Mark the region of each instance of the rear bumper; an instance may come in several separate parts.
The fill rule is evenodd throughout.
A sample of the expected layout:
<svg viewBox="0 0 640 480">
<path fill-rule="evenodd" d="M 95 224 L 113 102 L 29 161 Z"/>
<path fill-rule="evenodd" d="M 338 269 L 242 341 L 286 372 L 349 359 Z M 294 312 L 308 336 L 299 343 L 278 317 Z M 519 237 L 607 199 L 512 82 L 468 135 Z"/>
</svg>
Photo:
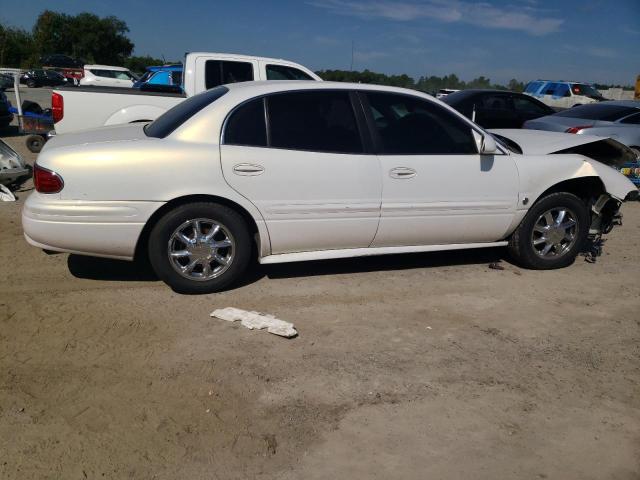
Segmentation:
<svg viewBox="0 0 640 480">
<path fill-rule="evenodd" d="M 120 202 L 98 201 L 77 201 L 59 200 L 54 197 L 33 192 L 29 197 L 22 210 L 22 222 L 25 238 L 29 244 L 41 248 L 54 251 L 129 260 L 133 259 L 137 243 L 143 228 L 150 217 L 163 203 L 159 202 Z"/>
</svg>

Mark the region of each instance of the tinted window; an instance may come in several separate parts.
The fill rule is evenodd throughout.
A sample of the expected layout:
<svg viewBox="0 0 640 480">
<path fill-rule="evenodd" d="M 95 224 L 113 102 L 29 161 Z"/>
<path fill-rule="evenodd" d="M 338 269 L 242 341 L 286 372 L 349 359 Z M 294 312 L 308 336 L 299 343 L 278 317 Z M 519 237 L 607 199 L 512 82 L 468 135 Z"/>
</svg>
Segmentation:
<svg viewBox="0 0 640 480">
<path fill-rule="evenodd" d="M 628 124 L 632 124 L 636 125 L 640 124 L 640 113 L 636 114 L 626 118 L 620 123 Z"/>
<path fill-rule="evenodd" d="M 228 89 L 222 86 L 204 92 L 189 98 L 181 102 L 160 116 L 154 121 L 146 126 L 144 130 L 147 136 L 151 137 L 164 138 L 170 134 L 191 117 L 226 93 Z"/>
<path fill-rule="evenodd" d="M 432 102 L 413 97 L 395 94 L 379 93 L 367 93 L 372 112 L 381 140 L 382 153 L 387 154 L 478 154 L 470 126 L 450 112 Z"/>
<path fill-rule="evenodd" d="M 254 80 L 253 73 L 253 64 L 246 62 L 208 60 L 205 64 L 205 87 L 209 89 L 223 84 L 250 81 Z"/>
<path fill-rule="evenodd" d="M 511 110 L 512 108 L 510 104 L 509 98 L 507 95 L 495 94 L 487 94 L 489 95 L 484 95 L 479 98 L 478 106 L 486 109 L 499 110 Z"/>
<path fill-rule="evenodd" d="M 242 105 L 235 110 L 228 119 L 226 125 L 224 133 L 224 143 L 232 145 L 240 145 L 266 147 L 267 143 L 264 104 L 263 98 L 259 98 Z"/>
<path fill-rule="evenodd" d="M 277 148 L 344 153 L 363 153 L 362 143 L 348 92 L 320 91 L 322 92 L 294 92 L 274 95 L 267 97 L 268 113 L 271 146 Z"/>
<path fill-rule="evenodd" d="M 605 103 L 593 103 L 595 104 L 582 105 L 571 108 L 555 114 L 557 116 L 595 120 L 614 121 L 618 120 L 637 111 L 637 109 L 630 107 L 617 105 L 613 105 Z"/>
<path fill-rule="evenodd" d="M 312 77 L 298 69 L 291 67 L 279 65 L 267 65 L 266 70 L 267 80 L 313 80 Z"/>
<path fill-rule="evenodd" d="M 543 88 L 541 93 L 544 95 L 555 95 L 555 92 L 558 87 L 558 83 L 547 83 Z"/>
<path fill-rule="evenodd" d="M 520 112 L 525 113 L 538 115 L 540 116 L 552 114 L 554 113 L 554 111 L 539 103 L 533 100 L 526 97 L 514 96 L 513 98 L 515 109 Z"/>
<path fill-rule="evenodd" d="M 108 70 L 95 69 L 91 69 L 90 72 L 94 75 L 101 77 L 108 78 L 113 78 L 113 72 Z"/>
<path fill-rule="evenodd" d="M 173 71 L 170 73 L 171 75 L 172 84 L 177 85 L 181 85 L 182 83 L 182 71 Z"/>
</svg>

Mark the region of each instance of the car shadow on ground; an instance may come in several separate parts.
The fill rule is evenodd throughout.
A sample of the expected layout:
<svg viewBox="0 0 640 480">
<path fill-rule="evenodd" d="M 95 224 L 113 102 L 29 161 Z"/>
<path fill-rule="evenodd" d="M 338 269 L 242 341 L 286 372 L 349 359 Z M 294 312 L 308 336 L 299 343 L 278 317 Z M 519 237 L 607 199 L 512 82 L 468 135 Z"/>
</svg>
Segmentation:
<svg viewBox="0 0 640 480">
<path fill-rule="evenodd" d="M 505 259 L 505 248 L 484 248 L 478 249 L 376 256 L 318 261 L 314 261 L 267 265 L 252 264 L 247 273 L 240 282 L 230 288 L 234 289 L 253 283 L 264 277 L 274 279 L 360 273 L 380 271 L 403 270 L 477 264 L 488 264 Z M 160 281 L 149 264 L 141 261 L 132 262 L 83 256 L 70 254 L 67 262 L 70 273 L 78 278 L 107 281 Z"/>
</svg>

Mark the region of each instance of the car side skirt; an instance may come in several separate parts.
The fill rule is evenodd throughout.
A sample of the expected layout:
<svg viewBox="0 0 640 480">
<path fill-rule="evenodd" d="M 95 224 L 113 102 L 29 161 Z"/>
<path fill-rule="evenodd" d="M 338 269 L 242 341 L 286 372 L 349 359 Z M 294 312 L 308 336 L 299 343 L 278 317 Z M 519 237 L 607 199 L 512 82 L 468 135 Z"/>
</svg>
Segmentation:
<svg viewBox="0 0 640 480">
<path fill-rule="evenodd" d="M 507 246 L 508 241 L 497 241 L 499 242 L 455 244 L 405 246 L 362 248 L 338 249 L 290 253 L 264 256 L 258 260 L 262 264 L 271 264 L 318 260 L 384 255 L 454 250 Z"/>
</svg>

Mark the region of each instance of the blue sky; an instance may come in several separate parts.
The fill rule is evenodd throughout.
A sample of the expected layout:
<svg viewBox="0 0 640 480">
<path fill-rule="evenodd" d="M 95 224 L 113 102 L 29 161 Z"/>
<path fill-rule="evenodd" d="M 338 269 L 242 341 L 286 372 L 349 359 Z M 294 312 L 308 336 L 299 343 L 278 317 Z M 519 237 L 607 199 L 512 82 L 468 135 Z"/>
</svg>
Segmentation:
<svg viewBox="0 0 640 480">
<path fill-rule="evenodd" d="M 351 61 L 351 41 L 355 44 L 354 69 L 369 69 L 389 74 L 406 73 L 414 77 L 454 73 L 466 80 L 483 75 L 501 83 L 515 77 L 523 82 L 537 78 L 566 79 L 606 83 L 632 84 L 640 71 L 640 0 L 523 0 L 474 2 L 467 0 L 391 0 L 225 1 L 189 0 L 80 0 L 32 1 L 0 0 L 0 21 L 30 29 L 39 13 L 46 8 L 70 14 L 88 11 L 101 15 L 116 15 L 128 23 L 136 54 L 164 55 L 167 60 L 179 59 L 187 51 L 219 51 L 271 56 L 293 60 L 315 69 L 348 69 Z"/>
</svg>

